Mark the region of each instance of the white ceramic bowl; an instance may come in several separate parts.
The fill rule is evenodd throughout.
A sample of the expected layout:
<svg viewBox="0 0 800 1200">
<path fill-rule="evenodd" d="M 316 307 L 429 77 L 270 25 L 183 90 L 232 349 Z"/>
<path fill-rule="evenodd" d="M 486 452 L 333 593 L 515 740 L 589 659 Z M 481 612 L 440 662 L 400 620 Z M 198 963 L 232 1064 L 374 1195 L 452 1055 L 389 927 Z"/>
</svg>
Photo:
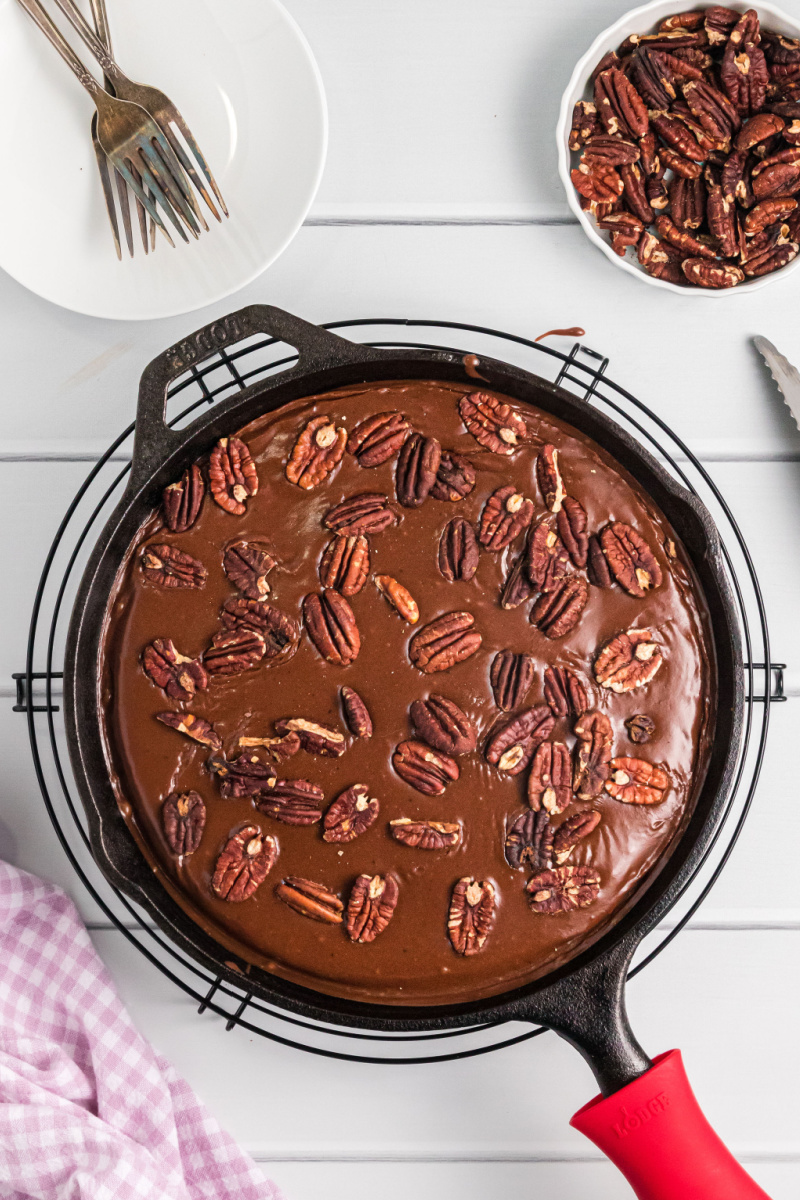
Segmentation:
<svg viewBox="0 0 800 1200">
<path fill-rule="evenodd" d="M 800 265 L 800 254 L 785 267 L 767 275 L 746 281 L 732 288 L 714 289 L 678 285 L 648 275 L 635 257 L 621 257 L 612 250 L 609 234 L 598 228 L 593 217 L 581 209 L 578 195 L 570 178 L 570 167 L 577 165 L 578 155 L 572 155 L 568 145 L 573 109 L 579 99 L 593 99 L 593 89 L 589 81 L 594 68 L 607 52 L 618 47 L 630 34 L 654 32 L 662 19 L 681 11 L 681 0 L 654 0 L 628 12 L 598 36 L 577 64 L 562 99 L 557 127 L 558 167 L 569 205 L 587 236 L 615 266 L 649 285 L 685 296 L 692 295 L 715 298 L 753 291 L 786 277 Z M 756 8 L 764 27 L 791 37 L 800 37 L 800 22 L 768 3 L 725 0 L 725 6 L 743 13 L 752 7 Z"/>
</svg>

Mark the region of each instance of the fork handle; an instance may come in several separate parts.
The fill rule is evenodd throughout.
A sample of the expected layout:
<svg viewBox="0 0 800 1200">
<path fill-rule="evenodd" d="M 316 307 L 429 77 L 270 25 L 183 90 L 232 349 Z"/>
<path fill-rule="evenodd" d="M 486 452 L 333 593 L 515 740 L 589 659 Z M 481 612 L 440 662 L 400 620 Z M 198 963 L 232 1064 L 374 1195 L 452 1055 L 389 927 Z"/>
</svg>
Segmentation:
<svg viewBox="0 0 800 1200">
<path fill-rule="evenodd" d="M 97 102 L 98 98 L 105 94 L 99 82 L 85 67 L 38 0 L 18 0 L 21 5 L 70 67 L 83 86 Z"/>
<path fill-rule="evenodd" d="M 110 42 L 105 45 L 86 20 L 83 14 L 72 0 L 55 0 L 58 7 L 77 32 L 98 62 L 107 78 L 111 80 L 112 84 L 118 81 L 125 81 L 126 77 L 111 55 Z"/>
</svg>

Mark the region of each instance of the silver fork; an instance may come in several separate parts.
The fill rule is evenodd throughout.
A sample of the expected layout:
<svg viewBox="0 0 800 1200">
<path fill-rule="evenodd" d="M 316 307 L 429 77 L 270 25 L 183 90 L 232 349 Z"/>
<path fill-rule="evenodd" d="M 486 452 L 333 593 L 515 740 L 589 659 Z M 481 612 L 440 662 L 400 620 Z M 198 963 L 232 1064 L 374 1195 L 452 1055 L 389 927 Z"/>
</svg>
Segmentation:
<svg viewBox="0 0 800 1200">
<path fill-rule="evenodd" d="M 115 203 L 108 160 L 97 136 L 97 112 L 94 112 L 91 124 L 91 136 L 115 247 L 118 259 L 122 260 L 122 254 L 117 216 L 117 207 Z M 130 200 L 127 186 L 123 177 L 115 170 L 114 175 L 118 205 L 122 218 L 128 252 L 132 258 L 134 253 L 130 209 Z M 111 50 L 110 36 L 104 0 L 90 0 L 96 31 L 100 40 Z M 138 198 L 136 203 L 140 226 L 142 230 L 142 217 L 146 221 L 146 213 Z M 143 242 L 145 253 L 149 250 L 146 223 L 143 233 Z M 108 79 L 104 79 L 105 89 L 113 94 L 113 88 Z"/>
<path fill-rule="evenodd" d="M 172 101 L 159 89 L 132 81 L 125 75 L 86 20 L 73 0 L 54 0 L 84 41 L 110 80 L 116 97 L 140 104 L 156 121 L 179 161 L 216 219 L 221 220 L 220 214 L 209 193 L 201 176 L 172 129 L 172 124 L 176 126 L 190 148 L 205 178 L 225 215 L 229 215 L 220 191 L 204 157 L 186 122 Z M 206 224 L 190 190 L 187 199 L 192 203 L 195 214 L 207 230 Z"/>
<path fill-rule="evenodd" d="M 38 0 L 18 0 L 68 65 L 95 102 L 98 113 L 97 133 L 99 142 L 111 164 L 123 177 L 129 188 L 140 201 L 173 247 L 174 243 L 155 204 L 160 204 L 172 224 L 184 241 L 189 240 L 178 213 L 194 237 L 199 237 L 199 228 L 185 195 L 191 187 L 170 145 L 147 111 L 138 104 L 111 96 L 86 69 L 72 48 L 52 21 Z"/>
</svg>

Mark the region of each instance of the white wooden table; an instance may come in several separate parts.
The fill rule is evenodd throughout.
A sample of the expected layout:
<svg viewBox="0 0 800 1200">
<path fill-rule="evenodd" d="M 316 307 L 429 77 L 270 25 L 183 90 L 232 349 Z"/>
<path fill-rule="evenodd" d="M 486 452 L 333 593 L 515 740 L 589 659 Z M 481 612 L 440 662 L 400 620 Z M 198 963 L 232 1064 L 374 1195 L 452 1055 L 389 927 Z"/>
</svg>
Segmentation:
<svg viewBox="0 0 800 1200">
<path fill-rule="evenodd" d="M 384 1200 L 539 1196 L 607 1200 L 631 1193 L 566 1120 L 596 1089 L 580 1058 L 552 1035 L 481 1059 L 428 1067 L 359 1066 L 315 1059 L 196 1016 L 193 1005 L 107 925 L 72 875 L 42 808 L 21 717 L 11 712 L 10 674 L 22 668 L 30 604 L 44 554 L 62 513 L 92 461 L 131 418 L 140 370 L 156 353 L 191 329 L 246 302 L 270 301 L 317 321 L 369 315 L 431 317 L 474 322 L 529 335 L 556 326 L 583 325 L 589 344 L 611 355 L 613 377 L 646 400 L 708 463 L 747 535 L 764 588 L 776 657 L 788 663 L 789 703 L 775 707 L 765 770 L 746 832 L 721 880 L 691 925 L 628 989 L 633 1025 L 650 1054 L 680 1045 L 697 1092 L 717 1129 L 775 1200 L 800 1194 L 798 1122 L 800 898 L 797 744 L 800 715 L 800 439 L 749 341 L 759 331 L 799 362 L 798 277 L 717 304 L 660 293 L 628 278 L 602 259 L 570 217 L 557 179 L 552 135 L 560 93 L 578 54 L 620 12 L 620 0 L 403 0 L 286 0 L 318 55 L 330 104 L 331 146 L 326 176 L 309 222 L 275 268 L 230 301 L 187 318 L 126 325 L 82 318 L 49 306 L 0 273 L 4 419 L 0 436 L 0 500 L 3 567 L 0 732 L 0 856 L 59 882 L 73 893 L 136 1021 L 294 1200 L 373 1194 Z"/>
</svg>

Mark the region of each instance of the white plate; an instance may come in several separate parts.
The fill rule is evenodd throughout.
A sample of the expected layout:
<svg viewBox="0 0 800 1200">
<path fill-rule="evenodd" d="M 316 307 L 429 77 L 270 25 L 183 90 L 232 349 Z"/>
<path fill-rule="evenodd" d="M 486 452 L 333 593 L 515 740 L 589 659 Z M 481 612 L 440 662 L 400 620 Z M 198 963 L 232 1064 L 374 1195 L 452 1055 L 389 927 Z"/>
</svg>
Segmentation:
<svg viewBox="0 0 800 1200">
<path fill-rule="evenodd" d="M 327 115 L 321 78 L 310 49 L 298 27 L 277 0 L 108 0 L 112 42 L 119 65 L 131 78 L 160 87 L 171 97 L 191 128 L 213 172 L 232 215 L 220 225 L 207 213 L 210 231 L 188 245 L 179 241 L 174 251 L 160 234 L 155 254 L 144 256 L 134 214 L 135 258 L 116 259 L 89 132 L 94 103 L 16 0 L 0 0 L 0 159 L 3 181 L 0 191 L 0 266 L 26 287 L 58 305 L 89 315 L 122 319 L 147 319 L 181 314 L 221 300 L 250 282 L 281 254 L 302 224 L 319 185 L 327 146 Z M 97 67 L 75 33 L 68 35 L 86 66 Z"/>
<path fill-rule="evenodd" d="M 599 230 L 593 218 L 580 207 L 579 197 L 570 179 L 570 168 L 578 163 L 578 155 L 571 155 L 568 145 L 573 108 L 577 100 L 593 98 L 590 76 L 596 65 L 609 50 L 616 49 L 631 33 L 645 33 L 655 31 L 660 21 L 682 9 L 674 0 L 651 0 L 651 2 L 628 12 L 597 37 L 589 49 L 577 64 L 562 99 L 556 132 L 559 171 L 569 205 L 589 238 L 614 265 L 649 285 L 681 295 L 715 299 L 754 291 L 785 277 L 800 266 L 800 254 L 783 268 L 767 275 L 747 280 L 733 288 L 719 289 L 681 286 L 648 275 L 635 257 L 617 255 L 611 246 L 610 234 Z M 773 5 L 752 0 L 725 0 L 725 6 L 742 13 L 752 7 L 758 12 L 763 26 L 791 37 L 800 37 L 800 22 Z"/>
</svg>

